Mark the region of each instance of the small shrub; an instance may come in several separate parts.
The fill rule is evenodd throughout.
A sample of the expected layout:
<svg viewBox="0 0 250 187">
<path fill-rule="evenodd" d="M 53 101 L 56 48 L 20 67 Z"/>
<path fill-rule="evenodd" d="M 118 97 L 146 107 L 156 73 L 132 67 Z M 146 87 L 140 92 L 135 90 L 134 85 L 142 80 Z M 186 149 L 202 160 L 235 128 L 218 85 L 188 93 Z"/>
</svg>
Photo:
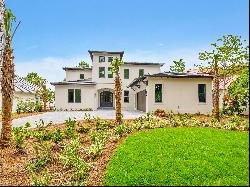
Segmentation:
<svg viewBox="0 0 250 187">
<path fill-rule="evenodd" d="M 163 118 L 167 118 L 168 117 L 168 113 L 164 110 L 160 109 L 156 109 L 158 110 L 155 110 L 153 114 L 158 117 Z"/>
<path fill-rule="evenodd" d="M 78 123 L 76 120 L 71 120 L 71 118 L 67 119 L 69 120 L 65 120 L 65 123 L 66 127 L 64 131 L 64 134 L 67 135 L 65 136 L 69 138 L 71 137 L 75 134 L 76 130 L 76 125 L 77 127 Z"/>
<path fill-rule="evenodd" d="M 98 121 L 97 120 L 96 125 L 97 130 L 102 130 L 107 129 L 111 127 L 112 127 L 112 123 L 108 121 Z"/>
<path fill-rule="evenodd" d="M 78 137 L 76 138 L 74 138 L 70 143 L 66 144 L 64 144 L 62 153 L 59 155 L 59 159 L 63 161 L 64 165 L 64 167 L 69 168 L 70 168 L 74 167 L 76 159 L 78 159 L 79 155 L 78 151 L 80 144 L 80 138 Z"/>
<path fill-rule="evenodd" d="M 121 124 L 117 126 L 115 130 L 115 134 L 121 136 L 122 134 L 126 132 L 126 126 L 123 124 Z"/>
<path fill-rule="evenodd" d="M 57 143 L 63 140 L 63 135 L 60 129 L 55 129 L 57 130 L 53 133 L 51 138 L 53 142 Z"/>
<path fill-rule="evenodd" d="M 85 133 L 89 132 L 90 128 L 90 127 L 81 126 L 75 130 L 79 133 Z"/>
<path fill-rule="evenodd" d="M 32 181 L 32 185 L 35 186 L 49 186 L 51 181 L 51 177 L 46 170 L 43 175 L 40 177 L 38 177 L 35 173 L 31 171 Z"/>
<path fill-rule="evenodd" d="M 19 98 L 17 102 L 17 107 L 16 111 L 18 114 L 25 113 L 30 113 L 34 111 L 34 107 L 35 105 L 34 101 L 33 101 L 30 99 L 21 99 Z"/>
<path fill-rule="evenodd" d="M 42 112 L 43 111 L 43 107 L 41 103 L 37 102 L 35 105 L 34 111 L 38 112 Z"/>
</svg>

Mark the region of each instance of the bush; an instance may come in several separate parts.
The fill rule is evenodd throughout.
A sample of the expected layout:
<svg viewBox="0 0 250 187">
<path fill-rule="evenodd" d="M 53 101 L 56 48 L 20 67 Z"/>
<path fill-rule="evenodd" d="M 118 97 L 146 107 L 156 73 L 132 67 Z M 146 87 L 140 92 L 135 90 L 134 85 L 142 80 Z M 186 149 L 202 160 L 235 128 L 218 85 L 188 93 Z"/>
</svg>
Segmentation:
<svg viewBox="0 0 250 187">
<path fill-rule="evenodd" d="M 49 172 L 44 172 L 44 173 L 40 178 L 33 172 L 31 172 L 32 178 L 32 185 L 35 186 L 48 186 L 50 185 L 51 177 L 48 173 Z"/>
<path fill-rule="evenodd" d="M 97 120 L 96 125 L 97 130 L 102 130 L 107 129 L 113 126 L 111 122 L 107 121 L 98 121 Z"/>
<path fill-rule="evenodd" d="M 64 135 L 65 133 L 66 137 L 70 138 L 71 137 L 75 134 L 76 130 L 76 125 L 77 127 L 78 123 L 76 120 L 71 120 L 71 118 L 67 119 L 69 120 L 65 120 L 66 129 L 64 131 Z"/>
<path fill-rule="evenodd" d="M 91 127 L 81 126 L 79 127 L 75 130 L 79 133 L 85 133 L 89 132 L 90 128 Z"/>
<path fill-rule="evenodd" d="M 168 113 L 164 110 L 160 109 L 156 109 L 158 110 L 155 110 L 153 114 L 158 117 L 163 118 L 167 118 L 168 117 Z"/>
<path fill-rule="evenodd" d="M 53 133 L 51 138 L 53 142 L 57 143 L 63 140 L 63 135 L 60 129 L 55 129 L 57 130 Z"/>
<path fill-rule="evenodd" d="M 41 103 L 37 102 L 39 103 L 36 103 L 34 111 L 38 112 L 42 112 L 43 111 L 43 107 Z"/>
<path fill-rule="evenodd" d="M 30 99 L 22 100 L 24 99 L 18 99 L 16 112 L 19 114 L 24 113 L 30 113 L 34 111 L 34 107 L 35 105 L 34 101 L 33 101 Z"/>
</svg>

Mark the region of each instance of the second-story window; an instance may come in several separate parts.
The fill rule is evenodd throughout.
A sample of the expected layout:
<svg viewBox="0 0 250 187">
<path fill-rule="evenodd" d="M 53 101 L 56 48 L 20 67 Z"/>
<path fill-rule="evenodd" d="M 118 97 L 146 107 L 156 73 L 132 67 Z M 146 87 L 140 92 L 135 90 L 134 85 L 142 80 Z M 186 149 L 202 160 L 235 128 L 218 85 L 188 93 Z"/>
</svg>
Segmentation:
<svg viewBox="0 0 250 187">
<path fill-rule="evenodd" d="M 105 56 L 99 56 L 99 62 L 105 62 Z"/>
<path fill-rule="evenodd" d="M 139 77 L 143 76 L 144 74 L 144 69 L 139 69 Z"/>
<path fill-rule="evenodd" d="M 108 67 L 108 78 L 113 78 L 113 76 L 112 67 Z"/>
<path fill-rule="evenodd" d="M 129 69 L 124 69 L 124 79 L 129 79 Z"/>
<path fill-rule="evenodd" d="M 108 57 L 108 62 L 112 62 L 113 61 L 113 57 Z"/>
<path fill-rule="evenodd" d="M 105 67 L 99 67 L 99 78 L 105 78 Z"/>
<path fill-rule="evenodd" d="M 84 77 L 85 79 L 84 74 L 80 74 L 80 79 L 84 79 Z"/>
</svg>

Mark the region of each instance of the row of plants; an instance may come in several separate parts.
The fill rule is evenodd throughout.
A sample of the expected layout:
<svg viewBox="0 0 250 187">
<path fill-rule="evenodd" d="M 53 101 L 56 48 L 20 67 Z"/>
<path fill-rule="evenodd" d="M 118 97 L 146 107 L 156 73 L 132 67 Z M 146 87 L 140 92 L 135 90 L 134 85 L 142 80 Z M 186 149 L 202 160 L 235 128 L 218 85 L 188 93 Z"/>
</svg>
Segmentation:
<svg viewBox="0 0 250 187">
<path fill-rule="evenodd" d="M 187 114 L 178 114 L 176 115 L 171 112 L 161 111 L 158 110 L 153 113 L 147 113 L 146 115 L 133 120 L 124 120 L 119 126 L 112 120 L 102 120 L 97 117 L 93 117 L 88 114 L 84 114 L 83 121 L 77 121 L 74 119 L 69 118 L 64 124 L 57 128 L 53 128 L 53 130 L 48 129 L 53 126 L 51 122 L 47 126 L 41 119 L 36 125 L 36 129 L 29 129 L 31 124 L 27 123 L 22 127 L 17 127 L 13 128 L 13 139 L 16 149 L 22 154 L 27 154 L 26 146 L 30 145 L 24 142 L 28 142 L 32 141 L 33 152 L 35 153 L 35 158 L 32 158 L 26 165 L 27 171 L 30 173 L 33 185 L 52 185 L 53 177 L 47 168 L 53 163 L 57 163 L 58 167 L 62 167 L 65 172 L 69 173 L 63 180 L 60 185 L 86 185 L 86 181 L 94 164 L 102 154 L 108 141 L 118 142 L 120 138 L 137 131 L 145 129 L 172 127 L 210 127 L 231 130 L 249 131 L 249 125 L 247 121 L 236 115 L 229 117 L 225 122 L 219 122 L 213 118 L 210 120 L 198 120 L 195 115 Z"/>
<path fill-rule="evenodd" d="M 17 107 L 16 110 L 17 114 L 26 113 L 38 112 L 42 112 L 43 110 L 43 106 L 40 102 L 36 102 L 32 99 L 18 99 L 17 103 Z"/>
</svg>

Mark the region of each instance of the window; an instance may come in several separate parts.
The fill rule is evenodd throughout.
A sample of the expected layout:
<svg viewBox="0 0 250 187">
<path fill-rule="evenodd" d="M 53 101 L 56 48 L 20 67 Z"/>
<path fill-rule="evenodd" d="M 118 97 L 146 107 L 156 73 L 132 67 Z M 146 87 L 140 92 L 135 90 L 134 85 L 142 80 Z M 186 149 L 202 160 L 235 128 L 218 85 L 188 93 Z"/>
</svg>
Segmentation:
<svg viewBox="0 0 250 187">
<path fill-rule="evenodd" d="M 108 67 L 108 78 L 113 78 L 113 76 L 112 67 Z"/>
<path fill-rule="evenodd" d="M 162 102 L 162 84 L 155 84 L 155 102 L 157 103 Z"/>
<path fill-rule="evenodd" d="M 108 62 L 113 62 L 113 57 L 108 57 Z"/>
<path fill-rule="evenodd" d="M 81 90 L 79 89 L 75 89 L 75 103 L 81 103 Z"/>
<path fill-rule="evenodd" d="M 81 103 L 81 89 L 68 89 L 68 103 Z"/>
<path fill-rule="evenodd" d="M 139 77 L 143 76 L 144 74 L 144 69 L 139 69 Z"/>
<path fill-rule="evenodd" d="M 68 103 L 74 103 L 74 89 L 68 89 Z"/>
<path fill-rule="evenodd" d="M 99 67 L 99 78 L 105 78 L 105 67 Z"/>
<path fill-rule="evenodd" d="M 129 69 L 124 69 L 124 79 L 129 79 Z"/>
<path fill-rule="evenodd" d="M 99 62 L 105 62 L 105 56 L 99 56 Z"/>
<path fill-rule="evenodd" d="M 80 74 L 80 79 L 84 79 L 84 74 Z"/>
<path fill-rule="evenodd" d="M 124 93 L 124 101 L 125 103 L 129 103 L 129 91 L 125 90 Z"/>
<path fill-rule="evenodd" d="M 202 103 L 206 103 L 206 85 L 204 84 L 198 84 L 198 94 L 199 102 Z"/>
</svg>

